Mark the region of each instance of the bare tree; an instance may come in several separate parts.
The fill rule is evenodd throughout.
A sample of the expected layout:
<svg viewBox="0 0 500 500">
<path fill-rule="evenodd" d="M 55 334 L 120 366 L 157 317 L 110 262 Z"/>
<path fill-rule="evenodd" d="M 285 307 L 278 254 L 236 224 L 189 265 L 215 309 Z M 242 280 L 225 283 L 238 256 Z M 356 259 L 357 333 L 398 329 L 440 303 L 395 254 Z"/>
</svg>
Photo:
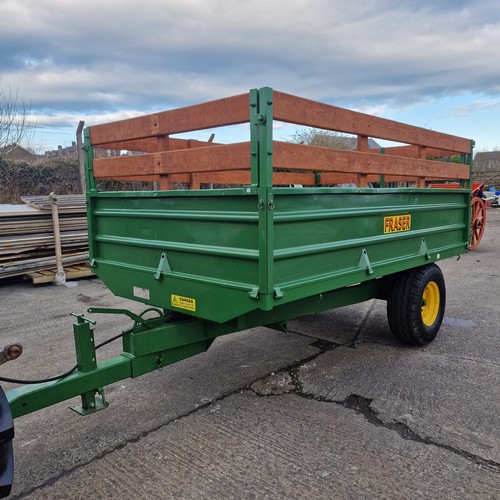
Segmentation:
<svg viewBox="0 0 500 500">
<path fill-rule="evenodd" d="M 9 87 L 8 92 L 0 88 L 0 150 L 5 147 L 11 145 L 17 145 L 22 139 L 26 138 L 28 132 L 27 127 L 29 123 L 30 110 L 26 104 L 19 98 L 18 91 L 13 92 Z"/>
<path fill-rule="evenodd" d="M 311 145 L 323 147 L 328 147 L 338 149 L 352 150 L 356 149 L 357 141 L 356 143 L 356 138 L 343 134 L 339 132 L 322 130 L 313 128 L 298 129 L 291 137 L 290 142 L 301 144 Z"/>
</svg>

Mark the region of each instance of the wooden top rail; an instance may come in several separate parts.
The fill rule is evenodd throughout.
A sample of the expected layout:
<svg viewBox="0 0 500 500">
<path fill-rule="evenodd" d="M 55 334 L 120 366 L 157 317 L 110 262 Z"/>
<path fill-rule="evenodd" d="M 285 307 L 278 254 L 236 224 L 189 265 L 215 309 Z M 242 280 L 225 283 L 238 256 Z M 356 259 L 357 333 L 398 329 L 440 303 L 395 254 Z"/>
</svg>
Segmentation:
<svg viewBox="0 0 500 500">
<path fill-rule="evenodd" d="M 163 138 L 150 137 L 148 138 L 114 142 L 102 144 L 98 145 L 98 149 L 125 150 L 148 153 L 152 153 L 165 150 L 177 150 L 208 146 L 216 143 L 191 139 L 184 139 L 167 137 Z"/>
<path fill-rule="evenodd" d="M 470 154 L 471 150 L 471 140 L 426 129 L 329 105 L 280 92 L 273 91 L 273 116 L 275 120 L 311 127 L 370 137 L 414 145 L 435 148 L 454 153 Z"/>
<path fill-rule="evenodd" d="M 274 141 L 273 146 L 273 168 L 301 170 L 386 175 L 411 178 L 420 177 L 433 178 L 470 179 L 470 170 L 468 165 L 414 158 L 388 156 L 380 154 L 345 150 L 337 150 L 329 148 Z"/>
<path fill-rule="evenodd" d="M 137 117 L 90 127 L 91 144 L 96 148 L 103 147 L 113 143 L 122 143 L 127 141 L 175 134 L 210 128 L 244 123 L 249 121 L 249 93 L 244 94 L 205 103 Z M 132 149 L 128 147 L 119 149 Z"/>
<path fill-rule="evenodd" d="M 392 147 L 386 147 L 379 150 L 372 150 L 372 152 L 378 151 L 382 154 L 394 156 L 399 156 L 417 158 L 434 158 L 455 156 L 449 151 L 435 148 L 414 146 L 394 146 Z"/>
<path fill-rule="evenodd" d="M 96 179 L 106 179 L 119 177 L 124 178 L 132 178 L 137 176 L 158 175 L 164 175 L 180 173 L 189 173 L 210 172 L 230 170 L 250 169 L 250 142 L 225 145 L 217 145 L 190 149 L 167 151 L 130 156 L 94 159 L 93 164 L 94 175 Z"/>
<path fill-rule="evenodd" d="M 273 90 L 273 120 L 357 135 L 357 151 L 273 141 L 272 165 L 274 185 L 327 185 L 354 183 L 365 188 L 369 182 L 380 182 L 383 174 L 385 182 L 416 181 L 418 187 L 424 187 L 427 180 L 469 180 L 470 169 L 468 165 L 427 159 L 470 154 L 472 145 L 471 140 L 413 126 L 305 99 Z M 171 189 L 174 183 L 189 183 L 192 188 L 199 188 L 202 183 L 227 184 L 246 184 L 250 182 L 251 149 L 250 142 L 223 145 L 190 139 L 171 138 L 169 134 L 174 134 L 250 122 L 250 93 L 210 102 L 90 127 L 90 142 L 94 148 L 139 151 L 144 154 L 93 159 L 93 175 L 97 179 L 160 181 L 160 189 Z M 407 144 L 408 145 L 369 150 L 368 136 Z M 267 120 L 261 126 L 272 127 L 272 120 Z"/>
<path fill-rule="evenodd" d="M 303 172 L 323 172 L 320 183 L 351 182 L 353 180 L 341 180 L 343 174 L 355 174 L 370 175 L 376 183 L 374 176 L 382 175 L 391 176 L 400 180 L 416 178 L 439 179 L 469 179 L 470 173 L 468 165 L 406 157 L 400 157 L 364 152 L 343 150 L 273 141 L 273 168 Z M 94 159 L 93 166 L 95 179 L 157 180 L 160 175 L 213 173 L 227 171 L 232 171 L 231 179 L 242 179 L 242 176 L 233 175 L 236 170 L 250 170 L 250 142 L 225 145 L 216 145 L 128 156 Z M 273 177 L 276 185 L 279 172 L 274 172 Z M 333 177 L 333 173 L 340 174 Z"/>
</svg>

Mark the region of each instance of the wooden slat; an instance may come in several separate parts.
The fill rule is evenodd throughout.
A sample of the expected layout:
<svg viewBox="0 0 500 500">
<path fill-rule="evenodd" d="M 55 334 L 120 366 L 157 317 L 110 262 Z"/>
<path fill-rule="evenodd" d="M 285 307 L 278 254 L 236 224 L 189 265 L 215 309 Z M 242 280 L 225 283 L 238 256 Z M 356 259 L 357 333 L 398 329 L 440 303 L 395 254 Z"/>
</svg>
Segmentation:
<svg viewBox="0 0 500 500">
<path fill-rule="evenodd" d="M 170 176 L 172 184 L 173 183 L 189 183 L 191 179 L 190 174 L 173 174 Z"/>
<path fill-rule="evenodd" d="M 219 172 L 200 173 L 198 176 L 198 181 L 202 184 L 236 184 L 240 185 L 246 184 L 250 184 L 251 180 L 250 171 L 240 170 L 229 170 L 231 171 Z"/>
<path fill-rule="evenodd" d="M 358 135 L 357 140 L 357 150 L 360 151 L 365 152 L 369 152 L 370 150 L 369 144 L 368 141 L 368 136 L 364 135 Z"/>
<path fill-rule="evenodd" d="M 71 265 L 64 268 L 66 281 L 73 279 L 92 276 L 94 274 L 88 265 L 86 266 Z M 34 284 L 48 283 L 53 282 L 56 271 L 55 269 L 52 269 L 35 272 L 30 272 L 26 274 L 26 277 L 31 278 Z"/>
<path fill-rule="evenodd" d="M 14 218 L 27 218 L 46 217 L 47 215 L 52 216 L 50 211 L 42 211 L 26 205 L 22 205 L 2 204 L 0 207 L 0 218 L 3 219 L 7 217 L 11 219 Z"/>
<path fill-rule="evenodd" d="M 284 172 L 283 172 L 273 172 L 273 185 L 314 185 L 315 183 L 315 174 L 311 173 Z"/>
<path fill-rule="evenodd" d="M 54 237 L 51 206 L 47 196 L 23 196 L 21 199 L 32 206 L 18 206 L 17 211 L 8 208 L 4 210 L 0 209 L 0 279 L 24 274 L 28 271 L 42 270 L 55 265 L 54 250 Z M 58 197 L 58 207 L 61 232 L 63 259 L 67 262 L 83 261 L 88 260 L 87 226 L 85 197 L 80 195 L 67 195 Z"/>
<path fill-rule="evenodd" d="M 41 195 L 29 196 L 25 195 L 21 197 L 23 202 L 30 206 L 39 210 L 50 209 L 51 205 L 51 198 L 47 195 Z M 57 201 L 62 205 L 64 205 L 68 208 L 80 208 L 85 207 L 85 195 L 75 194 L 71 194 L 67 195 L 57 195 Z"/>
<path fill-rule="evenodd" d="M 102 176 L 98 178 L 101 180 L 109 180 L 129 182 L 158 182 L 161 176 L 152 174 L 150 175 L 141 175 L 119 176 L 108 176 L 110 177 Z"/>
<path fill-rule="evenodd" d="M 90 127 L 91 144 L 96 148 L 106 144 L 171 134 L 181 133 L 210 128 L 244 123 L 249 121 L 249 92 L 241 95 L 234 96 L 205 103 L 142 116 Z"/>
<path fill-rule="evenodd" d="M 250 168 L 250 142 L 238 143 L 205 147 L 183 150 L 179 150 L 157 153 L 153 154 L 156 160 L 156 167 L 160 172 L 173 173 L 195 173 L 246 169 Z"/>
<path fill-rule="evenodd" d="M 470 153 L 471 149 L 471 140 L 409 125 L 394 121 L 302 98 L 281 92 L 273 91 L 273 118 L 276 120 L 300 125 L 352 134 L 361 135 L 413 145 L 426 146 L 455 152 Z"/>
<path fill-rule="evenodd" d="M 345 172 L 361 174 L 394 175 L 404 177 L 427 177 L 432 178 L 436 176 L 449 179 L 468 179 L 470 174 L 469 167 L 465 165 L 402 157 L 388 157 L 384 155 L 350 151 L 280 142 L 274 142 L 273 164 L 275 168 L 291 169 L 315 171 Z"/>
<path fill-rule="evenodd" d="M 113 179 L 117 178 L 121 180 L 125 179 L 134 180 L 135 177 L 149 176 L 155 173 L 155 161 L 154 154 L 141 154 L 143 155 L 105 158 L 96 158 L 93 162 L 93 171 L 95 179 Z"/>
<path fill-rule="evenodd" d="M 156 136 L 156 145 L 157 151 L 166 151 L 170 149 L 170 140 L 168 135 L 161 136 Z M 168 190 L 172 188 L 172 184 L 168 174 L 164 174 L 159 176 L 159 190 Z"/>
<path fill-rule="evenodd" d="M 85 195 L 61 195 L 57 197 L 57 204 L 61 213 L 76 212 L 86 212 L 86 199 Z M 29 206 L 38 210 L 51 210 L 52 205 L 49 196 L 21 196 L 21 200 Z"/>
<path fill-rule="evenodd" d="M 153 153 L 154 152 L 162 151 L 158 146 L 156 137 L 150 137 L 148 138 L 125 141 L 103 144 L 99 145 L 99 149 L 122 150 Z M 170 137 L 168 150 L 186 149 L 198 147 L 204 147 L 217 144 L 206 141 L 200 141 L 192 139 L 182 139 Z"/>
<path fill-rule="evenodd" d="M 41 271 L 54 268 L 56 264 L 54 256 L 35 260 L 34 259 L 30 262 L 21 262 L 15 265 L 0 269 L 0 278 L 6 278 L 25 274 L 29 272 Z M 66 265 L 71 263 L 88 262 L 88 252 L 84 253 L 76 254 L 65 254 L 63 257 L 63 264 Z"/>
<path fill-rule="evenodd" d="M 320 178 L 321 184 L 327 185 L 338 184 L 356 184 L 358 179 L 357 174 L 342 173 L 330 172 L 322 173 Z M 371 182 L 379 182 L 379 177 L 373 176 L 368 180 Z"/>
<path fill-rule="evenodd" d="M 95 159 L 93 163 L 94 175 L 96 179 L 106 179 L 118 177 L 131 179 L 138 176 L 144 176 L 181 173 L 197 173 L 211 171 L 238 170 L 250 168 L 250 142 L 233 144 L 164 152 L 130 156 Z"/>
<path fill-rule="evenodd" d="M 381 148 L 380 152 L 386 155 L 395 156 L 403 156 L 417 158 L 419 157 L 419 146 L 392 146 L 394 147 Z M 425 150 L 425 158 L 436 157 L 446 157 L 453 156 L 454 154 L 458 155 L 463 153 L 434 148 L 428 147 Z"/>
</svg>

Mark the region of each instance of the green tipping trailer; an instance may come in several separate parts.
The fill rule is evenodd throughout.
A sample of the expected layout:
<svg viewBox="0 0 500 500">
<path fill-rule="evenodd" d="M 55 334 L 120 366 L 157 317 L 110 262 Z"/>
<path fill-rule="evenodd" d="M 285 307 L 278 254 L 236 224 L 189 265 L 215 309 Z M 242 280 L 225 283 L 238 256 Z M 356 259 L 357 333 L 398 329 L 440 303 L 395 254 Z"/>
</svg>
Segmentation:
<svg viewBox="0 0 500 500">
<path fill-rule="evenodd" d="M 85 139 L 90 266 L 114 294 L 144 303 L 147 309 L 140 316 L 126 310 L 90 308 L 89 313 L 127 314 L 134 324 L 114 338 L 122 338 L 123 354 L 97 362 L 93 334 L 94 319 L 75 313 L 74 335 L 77 365 L 70 373 L 31 385 L 22 385 L 0 396 L 0 442 L 4 455 L 11 457 L 12 419 L 81 394 L 82 404 L 75 410 L 84 415 L 107 406 L 102 387 L 128 377 L 135 377 L 207 350 L 217 336 L 260 325 L 286 330 L 287 319 L 375 298 L 387 300 L 389 327 L 400 342 L 423 345 L 431 341 L 438 333 L 444 313 L 446 290 L 437 261 L 467 252 L 470 242 L 472 154 L 473 141 L 304 99 L 264 87 L 230 98 L 86 128 Z M 331 139 L 330 147 L 273 140 L 273 126 L 277 121 L 313 128 Z M 177 135 L 248 122 L 250 141 L 230 144 L 181 138 Z M 10 459 L 0 473 L 0 492 L 7 493 L 11 479 Z M 331 131 L 350 135 L 353 149 L 340 149 Z M 369 148 L 369 137 L 394 142 L 402 145 L 373 149 Z M 435 188 L 429 184 L 454 182 L 456 189 Z"/>
</svg>

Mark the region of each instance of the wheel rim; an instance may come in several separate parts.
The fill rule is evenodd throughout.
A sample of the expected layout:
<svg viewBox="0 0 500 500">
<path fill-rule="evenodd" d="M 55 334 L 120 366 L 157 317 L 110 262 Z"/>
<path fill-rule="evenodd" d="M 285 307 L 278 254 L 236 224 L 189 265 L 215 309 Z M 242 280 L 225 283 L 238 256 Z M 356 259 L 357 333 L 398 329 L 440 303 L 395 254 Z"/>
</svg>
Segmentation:
<svg viewBox="0 0 500 500">
<path fill-rule="evenodd" d="M 440 293 L 439 288 L 436 282 L 432 281 L 427 284 L 424 290 L 422 298 L 422 306 L 421 310 L 422 320 L 425 326 L 429 327 L 433 325 L 437 317 L 439 312 L 440 302 Z"/>
<path fill-rule="evenodd" d="M 484 201 L 477 197 L 472 200 L 471 223 L 471 234 L 470 249 L 473 250 L 479 245 L 485 229 L 486 213 L 486 209 Z"/>
</svg>

